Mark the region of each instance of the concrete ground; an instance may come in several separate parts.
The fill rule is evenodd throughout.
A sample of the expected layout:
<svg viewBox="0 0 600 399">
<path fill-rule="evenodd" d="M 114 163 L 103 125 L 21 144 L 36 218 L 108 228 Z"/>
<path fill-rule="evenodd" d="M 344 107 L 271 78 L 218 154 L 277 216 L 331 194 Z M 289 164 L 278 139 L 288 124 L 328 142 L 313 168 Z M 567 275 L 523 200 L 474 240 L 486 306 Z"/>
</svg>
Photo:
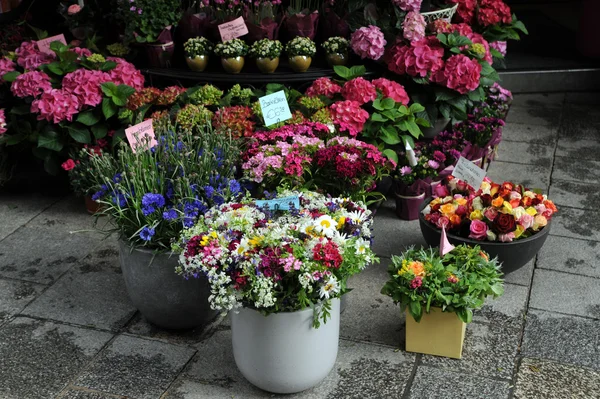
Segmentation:
<svg viewBox="0 0 600 399">
<path fill-rule="evenodd" d="M 376 250 L 383 260 L 352 280 L 348 308 L 342 316 L 340 349 L 337 364 L 326 380 L 313 389 L 287 398 L 520 398 L 600 398 L 600 142 L 600 98 L 585 94 L 517 95 L 510 113 L 498 159 L 488 173 L 496 181 L 511 180 L 547 190 L 559 207 L 549 238 L 537 258 L 521 269 L 506 276 L 506 292 L 501 299 L 487 303 L 468 327 L 462 361 L 404 352 L 404 317 L 390 299 L 378 293 L 385 280 L 389 256 L 412 244 L 424 244 L 417 222 L 400 221 L 394 215 L 391 201 L 379 210 L 376 220 Z M 173 399 L 259 398 L 276 397 L 252 387 L 237 370 L 232 355 L 228 320 L 221 319 L 204 329 L 182 333 L 172 333 L 150 326 L 133 308 L 124 289 L 114 240 L 102 241 L 98 235 L 90 232 L 70 233 L 91 228 L 93 218 L 86 214 L 81 201 L 72 197 L 62 198 L 0 194 L 0 399 L 95 399 L 124 398 Z"/>
</svg>

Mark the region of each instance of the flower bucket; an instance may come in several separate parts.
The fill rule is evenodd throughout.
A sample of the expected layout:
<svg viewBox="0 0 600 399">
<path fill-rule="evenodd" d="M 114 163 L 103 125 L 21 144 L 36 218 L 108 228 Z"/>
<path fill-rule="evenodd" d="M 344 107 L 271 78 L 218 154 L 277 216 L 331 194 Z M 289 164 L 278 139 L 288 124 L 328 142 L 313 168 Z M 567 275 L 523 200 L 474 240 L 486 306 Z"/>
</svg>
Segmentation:
<svg viewBox="0 0 600 399">
<path fill-rule="evenodd" d="M 301 37 L 307 37 L 314 41 L 316 35 L 319 17 L 319 13 L 315 11 L 309 14 L 305 14 L 299 13 L 292 16 L 287 16 L 285 23 L 287 34 L 290 39 L 300 36 Z"/>
<path fill-rule="evenodd" d="M 223 68 L 227 73 L 236 74 L 240 73 L 244 66 L 245 60 L 244 56 L 237 56 L 239 57 L 221 58 L 221 64 Z"/>
<path fill-rule="evenodd" d="M 298 56 L 300 55 L 296 56 L 289 57 L 289 62 L 290 66 L 294 72 L 300 73 L 304 73 L 308 70 L 310 66 L 312 61 L 312 57 L 304 56 Z"/>
<path fill-rule="evenodd" d="M 143 46 L 146 53 L 148 64 L 150 67 L 157 68 L 170 68 L 175 48 L 174 42 L 172 41 L 162 44 L 144 44 Z"/>
<path fill-rule="evenodd" d="M 422 204 L 425 199 L 425 192 L 419 195 L 413 196 L 407 196 L 396 193 L 396 213 L 398 217 L 404 220 L 415 220 L 419 218 L 419 211 Z"/>
<path fill-rule="evenodd" d="M 93 215 L 97 213 L 101 210 L 101 204 L 100 204 L 92 199 L 91 197 L 86 195 L 84 198 L 86 209 L 89 214 Z"/>
<path fill-rule="evenodd" d="M 421 128 L 422 133 L 424 138 L 428 139 L 432 139 L 436 137 L 439 133 L 443 131 L 450 122 L 450 119 L 448 118 L 439 117 L 431 127 L 425 128 Z"/>
<path fill-rule="evenodd" d="M 340 308 L 340 299 L 332 299 L 331 317 L 316 330 L 313 326 L 313 310 L 309 308 L 300 311 L 275 313 L 265 316 L 256 310 L 245 308 L 230 313 L 231 322 L 233 353 L 237 367 L 247 380 L 259 388 L 269 392 L 284 394 L 300 392 L 318 385 L 333 369 L 337 357 L 339 338 Z"/>
<path fill-rule="evenodd" d="M 454 312 L 442 312 L 440 308 L 431 307 L 429 313 L 423 313 L 420 322 L 416 322 L 408 310 L 406 312 L 406 351 L 459 359 L 461 359 L 466 327 L 466 323 L 462 322 Z"/>
<path fill-rule="evenodd" d="M 258 24 L 252 23 L 248 18 L 244 18 L 245 22 L 248 29 L 248 34 L 244 38 L 247 43 L 251 44 L 262 39 L 276 40 L 278 38 L 279 34 L 280 23 L 270 18 L 265 18 Z"/>
</svg>

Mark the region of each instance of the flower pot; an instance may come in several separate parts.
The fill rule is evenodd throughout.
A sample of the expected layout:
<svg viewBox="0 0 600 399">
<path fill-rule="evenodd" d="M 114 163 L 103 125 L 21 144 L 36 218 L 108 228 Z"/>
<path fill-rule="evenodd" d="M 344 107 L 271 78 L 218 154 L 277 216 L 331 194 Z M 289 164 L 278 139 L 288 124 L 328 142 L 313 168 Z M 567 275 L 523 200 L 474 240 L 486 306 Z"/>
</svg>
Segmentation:
<svg viewBox="0 0 600 399">
<path fill-rule="evenodd" d="M 171 66 L 171 62 L 174 54 L 175 46 L 172 41 L 167 43 L 161 44 L 144 44 L 143 47 L 146 53 L 148 63 L 150 67 L 157 68 L 167 68 Z"/>
<path fill-rule="evenodd" d="M 416 322 L 408 310 L 406 312 L 406 351 L 460 359 L 462 356 L 462 351 L 466 327 L 466 323 L 462 322 L 454 312 L 442 312 L 440 308 L 430 307 L 430 313 L 423 313 L 420 322 Z"/>
<path fill-rule="evenodd" d="M 333 66 L 331 67 L 338 65 L 346 65 L 346 64 L 348 60 L 348 56 L 347 54 L 337 53 L 333 53 L 331 54 L 326 54 L 326 58 L 328 65 Z"/>
<path fill-rule="evenodd" d="M 259 70 L 263 73 L 268 73 L 268 74 L 272 73 L 276 70 L 279 65 L 279 57 L 273 59 L 269 58 L 257 58 L 256 60 L 256 64 Z"/>
<path fill-rule="evenodd" d="M 444 130 L 450 121 L 450 119 L 449 118 L 445 118 L 441 117 L 443 118 L 438 118 L 432 126 L 427 128 L 421 128 L 422 134 L 423 132 L 423 137 L 427 139 L 431 139 L 435 138 L 438 134 Z"/>
<path fill-rule="evenodd" d="M 221 63 L 225 71 L 229 73 L 235 74 L 239 73 L 243 69 L 244 63 L 245 60 L 243 56 L 237 56 L 239 57 L 225 58 L 221 58 Z"/>
<path fill-rule="evenodd" d="M 193 58 L 187 57 L 186 58 L 186 62 L 189 68 L 194 71 L 199 72 L 203 72 L 206 68 L 208 64 L 209 57 L 206 55 L 200 55 Z"/>
<path fill-rule="evenodd" d="M 502 266 L 503 273 L 507 274 L 520 268 L 526 264 L 539 252 L 548 236 L 551 225 L 551 220 L 548 224 L 537 233 L 527 238 L 521 239 L 511 242 L 496 242 L 480 241 L 461 237 L 447 232 L 447 237 L 449 242 L 454 245 L 459 245 L 464 243 L 472 246 L 478 245 L 493 258 L 497 257 Z M 425 220 L 423 214 L 419 211 L 419 218 L 421 231 L 426 242 L 430 246 L 435 247 L 439 245 L 441 234 L 441 230 Z M 425 208 L 431 200 L 430 198 L 425 200 L 421 206 L 421 210 Z"/>
<path fill-rule="evenodd" d="M 193 279 L 186 280 L 174 272 L 178 262 L 178 255 L 160 254 L 154 256 L 151 250 L 137 248 L 132 251 L 127 242 L 119 240 L 120 263 L 128 294 L 133 304 L 149 322 L 165 329 L 189 329 L 205 324 L 216 316 L 216 312 L 210 309 L 208 299 L 210 292 L 209 284 L 205 278 Z"/>
<path fill-rule="evenodd" d="M 290 67 L 296 72 L 302 73 L 307 71 L 309 68 L 311 64 L 312 60 L 312 58 L 307 56 L 293 56 L 289 58 Z"/>
<path fill-rule="evenodd" d="M 93 215 L 97 213 L 101 210 L 101 204 L 93 200 L 92 200 L 91 196 L 90 196 L 85 195 L 84 198 L 86 209 L 89 214 Z"/>
<path fill-rule="evenodd" d="M 314 41 L 317 31 L 319 16 L 318 10 L 308 14 L 298 13 L 294 15 L 287 15 L 285 21 L 285 26 L 287 34 L 290 39 L 298 36 L 303 37 L 307 37 Z"/>
<path fill-rule="evenodd" d="M 340 312 L 340 299 L 333 299 L 331 317 L 317 329 L 313 328 L 313 310 L 309 308 L 300 311 L 276 313 L 265 316 L 253 309 L 243 308 L 238 312 L 231 311 L 231 322 L 233 353 L 238 368 L 247 380 L 256 386 L 266 391 L 283 394 L 299 392 L 315 386 L 327 376 L 334 366 L 338 351 Z"/>
<path fill-rule="evenodd" d="M 421 206 L 425 199 L 425 193 L 415 196 L 411 196 L 401 195 L 396 192 L 396 213 L 398 217 L 404 220 L 415 220 L 419 218 L 419 214 Z"/>
</svg>

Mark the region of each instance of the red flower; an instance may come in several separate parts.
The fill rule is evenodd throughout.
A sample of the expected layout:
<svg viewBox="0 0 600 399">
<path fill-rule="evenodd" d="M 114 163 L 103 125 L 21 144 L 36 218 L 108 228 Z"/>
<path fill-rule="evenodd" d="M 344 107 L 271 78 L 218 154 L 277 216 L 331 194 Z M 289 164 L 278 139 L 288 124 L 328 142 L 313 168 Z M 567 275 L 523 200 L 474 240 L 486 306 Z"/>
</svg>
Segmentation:
<svg viewBox="0 0 600 399">
<path fill-rule="evenodd" d="M 421 276 L 417 276 L 411 281 L 410 286 L 411 289 L 416 289 L 422 286 L 422 278 Z"/>
<path fill-rule="evenodd" d="M 68 159 L 68 160 L 61 164 L 61 166 L 65 171 L 69 171 L 75 168 L 76 165 L 73 159 Z"/>
<path fill-rule="evenodd" d="M 327 268 L 339 268 L 343 260 L 339 252 L 338 247 L 335 243 L 329 241 L 324 245 L 320 243 L 316 245 L 313 249 L 313 256 L 314 260 L 323 262 Z"/>
<path fill-rule="evenodd" d="M 478 88 L 480 79 L 482 66 L 475 60 L 473 60 L 466 56 L 461 54 L 450 57 L 446 62 L 446 66 L 444 70 L 444 76 L 447 87 L 453 89 L 462 94 L 465 94 Z"/>
<path fill-rule="evenodd" d="M 501 0 L 481 0 L 479 6 L 477 17 L 477 22 L 481 25 L 485 27 L 501 23 L 508 24 L 512 23 L 512 18 L 510 8 Z"/>
<path fill-rule="evenodd" d="M 402 44 L 394 46 L 391 50 L 390 55 L 390 61 L 388 65 L 389 70 L 401 75 L 407 74 L 414 77 L 415 76 L 426 77 L 429 72 L 433 76 L 444 67 L 443 55 L 445 51 L 436 37 L 429 36 L 420 40 L 414 41 L 407 45 Z"/>
<path fill-rule="evenodd" d="M 493 220 L 492 229 L 497 233 L 502 234 L 506 234 L 515 231 L 516 227 L 516 222 L 513 216 L 509 214 L 499 213 L 497 217 Z"/>
</svg>

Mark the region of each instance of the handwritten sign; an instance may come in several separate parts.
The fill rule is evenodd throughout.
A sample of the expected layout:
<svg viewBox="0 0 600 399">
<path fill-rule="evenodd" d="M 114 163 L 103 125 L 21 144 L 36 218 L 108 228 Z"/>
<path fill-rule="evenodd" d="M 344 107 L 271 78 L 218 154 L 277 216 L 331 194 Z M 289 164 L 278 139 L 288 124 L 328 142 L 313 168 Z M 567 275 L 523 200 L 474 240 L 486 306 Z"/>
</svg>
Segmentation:
<svg viewBox="0 0 600 399">
<path fill-rule="evenodd" d="M 256 203 L 257 206 L 262 208 L 265 207 L 270 210 L 290 210 L 293 205 L 293 208 L 298 210 L 300 208 L 299 197 L 297 196 L 290 196 L 286 197 L 278 198 L 270 200 L 257 200 Z"/>
<path fill-rule="evenodd" d="M 292 118 L 292 116 L 284 91 L 279 91 L 260 98 L 259 101 L 265 123 L 267 127 L 276 123 L 284 121 Z"/>
<path fill-rule="evenodd" d="M 249 32 L 247 27 L 242 17 L 237 18 L 237 19 L 218 25 L 218 28 L 223 42 L 237 38 L 243 36 Z"/>
<path fill-rule="evenodd" d="M 124 130 L 132 150 L 135 154 L 140 147 L 143 150 L 149 149 L 157 144 L 153 130 L 152 119 L 147 120 Z"/>
<path fill-rule="evenodd" d="M 476 190 L 480 187 L 486 174 L 485 170 L 480 168 L 472 162 L 461 156 L 453 170 L 452 175 L 456 178 L 464 181 L 471 186 Z"/>
<path fill-rule="evenodd" d="M 66 40 L 63 34 L 62 34 L 54 36 L 48 38 L 37 41 L 37 45 L 39 50 L 44 53 L 49 54 L 54 54 L 54 53 L 50 48 L 51 43 L 55 41 L 59 41 L 65 45 L 67 44 Z"/>
</svg>

